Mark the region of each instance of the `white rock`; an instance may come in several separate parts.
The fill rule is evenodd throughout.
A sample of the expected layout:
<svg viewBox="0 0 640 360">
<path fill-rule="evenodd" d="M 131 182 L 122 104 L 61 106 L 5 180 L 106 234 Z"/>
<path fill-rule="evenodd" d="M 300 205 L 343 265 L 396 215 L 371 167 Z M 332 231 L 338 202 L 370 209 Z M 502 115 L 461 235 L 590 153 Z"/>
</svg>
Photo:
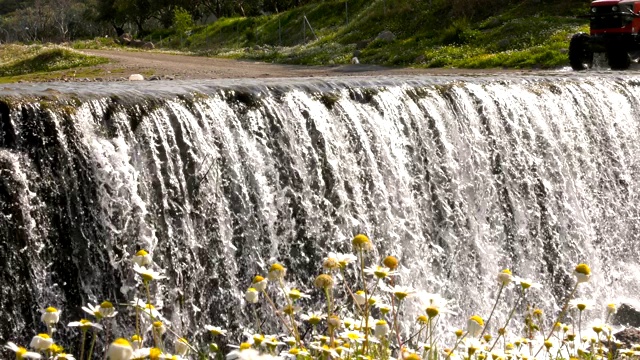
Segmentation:
<svg viewBox="0 0 640 360">
<path fill-rule="evenodd" d="M 359 64 L 359 59 L 357 57 L 353 57 L 351 60 L 351 64 Z"/>
<path fill-rule="evenodd" d="M 129 76 L 129 81 L 143 81 L 144 79 L 143 75 L 139 74 L 133 74 Z"/>
</svg>

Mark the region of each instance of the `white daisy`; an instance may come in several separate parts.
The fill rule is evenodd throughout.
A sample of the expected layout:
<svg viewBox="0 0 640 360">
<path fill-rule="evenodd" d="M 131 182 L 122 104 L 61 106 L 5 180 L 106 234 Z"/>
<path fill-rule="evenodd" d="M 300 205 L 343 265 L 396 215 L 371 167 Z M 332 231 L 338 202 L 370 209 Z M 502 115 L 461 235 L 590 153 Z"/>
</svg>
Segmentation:
<svg viewBox="0 0 640 360">
<path fill-rule="evenodd" d="M 205 325 L 205 329 L 210 332 L 213 336 L 218 336 L 218 335 L 222 336 L 226 336 L 227 332 L 227 330 L 225 330 L 219 327 L 209 325 Z"/>
<path fill-rule="evenodd" d="M 30 347 L 36 350 L 41 351 L 47 350 L 53 344 L 53 340 L 48 334 L 42 333 L 33 337 L 30 343 Z"/>
<path fill-rule="evenodd" d="M 132 261 L 139 266 L 147 266 L 151 264 L 152 262 L 152 258 L 150 254 L 146 251 L 144 250 L 140 250 L 133 256 Z"/>
<path fill-rule="evenodd" d="M 82 319 L 79 321 L 70 322 L 67 326 L 72 327 L 78 327 L 82 330 L 84 331 L 88 330 L 93 327 L 99 330 L 103 330 L 103 326 L 99 324 L 95 323 L 92 322 L 86 319 Z"/>
<path fill-rule="evenodd" d="M 122 338 L 117 338 L 114 342 L 110 344 L 109 348 L 107 351 L 106 355 L 109 360 L 131 360 L 133 356 L 134 351 L 130 344 L 126 339 Z"/>
<path fill-rule="evenodd" d="M 43 357 L 39 354 L 34 352 L 29 352 L 26 348 L 17 346 L 14 342 L 9 342 L 3 346 L 7 349 L 12 351 L 16 353 L 16 357 L 19 359 L 40 359 Z"/>
<path fill-rule="evenodd" d="M 149 282 L 153 280 L 155 280 L 166 279 L 167 277 L 158 272 L 148 268 L 139 266 L 137 263 L 134 263 L 133 270 L 142 277 L 142 278 L 144 282 Z"/>
<path fill-rule="evenodd" d="M 59 321 L 60 315 L 60 310 L 59 310 L 54 307 L 48 307 L 45 309 L 41 310 L 42 313 L 41 318 L 42 322 L 49 326 L 55 324 Z"/>
</svg>

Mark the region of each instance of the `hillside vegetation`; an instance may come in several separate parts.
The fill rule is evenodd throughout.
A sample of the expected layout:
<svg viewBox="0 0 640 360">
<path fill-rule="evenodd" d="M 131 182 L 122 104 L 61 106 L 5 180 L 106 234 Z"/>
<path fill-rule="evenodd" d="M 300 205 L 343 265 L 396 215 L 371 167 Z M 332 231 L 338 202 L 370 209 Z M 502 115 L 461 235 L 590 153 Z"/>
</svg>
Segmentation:
<svg viewBox="0 0 640 360">
<path fill-rule="evenodd" d="M 397 66 L 480 68 L 504 67 L 515 68 L 550 68 L 564 66 L 568 63 L 566 52 L 571 34 L 580 31 L 588 31 L 588 24 L 575 16 L 587 13 L 590 3 L 582 1 L 549 2 L 538 0 L 508 1 L 474 0 L 466 1 L 410 0 L 328 0 L 297 7 L 285 12 L 255 17 L 236 17 L 222 18 L 207 26 L 194 26 L 181 33 L 174 28 L 151 33 L 145 39 L 157 42 L 161 38 L 163 45 L 207 55 L 217 55 L 274 62 L 312 65 L 343 64 L 350 62 L 353 56 L 357 56 L 360 62 Z M 395 38 L 391 40 L 378 39 L 378 34 L 388 30 Z"/>
<path fill-rule="evenodd" d="M 207 56 L 221 56 L 281 63 L 316 65 L 348 64 L 357 56 L 360 63 L 394 66 L 476 68 L 554 68 L 568 65 L 567 54 L 568 42 L 573 33 L 589 30 L 587 22 L 575 16 L 588 12 L 589 2 L 573 0 L 558 1 L 540 0 L 207 0 L 193 1 L 164 0 L 145 7 L 145 0 L 24 0 L 31 7 L 21 7 L 16 0 L 0 0 L 0 41 L 29 43 L 70 43 L 75 48 L 119 46 L 112 40 L 125 31 L 133 34 L 134 38 L 153 42 L 157 48 L 176 50 Z M 50 56 L 27 65 L 13 64 L 13 68 L 2 73 L 24 73 L 27 69 L 38 68 L 38 61 L 51 61 Z M 64 66 L 87 63 L 83 61 L 70 61 Z"/>
</svg>

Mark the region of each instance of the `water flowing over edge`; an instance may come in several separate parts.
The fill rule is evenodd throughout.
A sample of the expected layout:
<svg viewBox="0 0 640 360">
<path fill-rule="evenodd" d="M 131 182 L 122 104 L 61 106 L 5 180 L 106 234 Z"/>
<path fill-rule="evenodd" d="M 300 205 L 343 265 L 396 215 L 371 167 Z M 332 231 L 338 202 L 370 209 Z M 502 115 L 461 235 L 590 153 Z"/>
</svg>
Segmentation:
<svg viewBox="0 0 640 360">
<path fill-rule="evenodd" d="M 553 313 L 572 285 L 571 270 L 579 262 L 588 262 L 594 270 L 593 280 L 579 295 L 601 301 L 632 296 L 638 282 L 638 154 L 640 106 L 639 82 L 632 77 L 520 77 L 508 78 L 402 78 L 333 80 L 243 81 L 162 84 L 152 90 L 142 85 L 86 88 L 81 85 L 6 87 L 1 93 L 8 99 L 0 104 L 0 239 L 0 339 L 32 336 L 39 320 L 38 308 L 57 304 L 71 319 L 80 318 L 80 305 L 105 299 L 125 302 L 133 297 L 133 276 L 129 270 L 131 257 L 140 247 L 149 250 L 170 278 L 158 289 L 164 295 L 155 300 L 183 333 L 202 333 L 202 324 L 209 323 L 240 330 L 249 325 L 241 296 L 253 274 L 263 273 L 273 261 L 280 261 L 290 269 L 290 280 L 310 289 L 310 279 L 319 273 L 320 260 L 330 251 L 350 251 L 349 239 L 359 231 L 370 235 L 380 255 L 393 254 L 402 259 L 401 282 L 445 295 L 456 314 L 439 326 L 459 326 L 470 313 L 488 313 L 496 289 L 495 274 L 505 266 L 544 285 L 532 304 Z M 122 326 L 131 328 L 132 318 L 123 313 Z M 406 308 L 407 323 L 419 309 Z"/>
</svg>

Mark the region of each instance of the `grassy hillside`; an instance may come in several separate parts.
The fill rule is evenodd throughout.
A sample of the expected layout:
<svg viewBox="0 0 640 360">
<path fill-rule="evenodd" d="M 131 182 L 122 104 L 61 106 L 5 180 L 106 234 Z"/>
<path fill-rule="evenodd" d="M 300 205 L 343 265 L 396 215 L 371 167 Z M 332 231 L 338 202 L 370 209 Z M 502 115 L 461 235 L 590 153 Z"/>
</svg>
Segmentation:
<svg viewBox="0 0 640 360">
<path fill-rule="evenodd" d="M 151 34 L 147 39 L 157 41 L 161 37 L 164 46 L 188 50 L 205 55 L 217 55 L 274 62 L 317 65 L 348 63 L 355 54 L 361 62 L 388 65 L 427 67 L 487 68 L 492 67 L 527 68 L 550 68 L 568 65 L 566 53 L 570 36 L 575 32 L 588 30 L 588 24 L 574 16 L 588 12 L 589 2 L 577 1 L 552 2 L 545 0 L 499 1 L 483 0 L 468 1 L 416 0 L 347 0 L 328 0 L 323 2 L 307 5 L 287 12 L 251 18 L 223 18 L 212 24 L 191 29 L 189 36 L 165 31 Z M 390 41 L 375 39 L 384 30 L 390 31 L 396 38 Z M 305 15 L 308 23 L 304 25 Z"/>
</svg>

